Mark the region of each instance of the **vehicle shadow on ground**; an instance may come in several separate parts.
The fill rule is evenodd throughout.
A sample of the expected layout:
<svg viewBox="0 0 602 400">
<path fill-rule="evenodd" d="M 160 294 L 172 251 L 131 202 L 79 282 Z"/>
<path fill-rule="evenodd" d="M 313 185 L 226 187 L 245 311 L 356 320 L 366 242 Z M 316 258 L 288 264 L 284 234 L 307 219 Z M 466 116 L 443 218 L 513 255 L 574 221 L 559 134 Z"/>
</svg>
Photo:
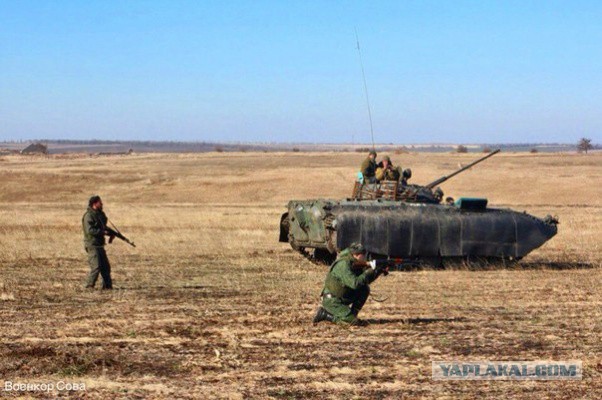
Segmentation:
<svg viewBox="0 0 602 400">
<path fill-rule="evenodd" d="M 522 262 L 518 265 L 518 269 L 527 269 L 531 270 L 544 269 L 560 270 L 579 269 L 591 269 L 599 267 L 601 265 L 589 262 L 528 262 L 524 263 Z"/>
<path fill-rule="evenodd" d="M 502 262 L 485 262 L 480 263 L 476 262 L 468 263 L 461 262 L 457 263 L 450 263 L 443 267 L 429 267 L 409 269 L 403 269 L 404 273 L 419 270 L 440 270 L 479 271 L 512 270 L 553 270 L 592 269 L 602 267 L 602 263 L 584 262 L 539 262 L 535 261 L 531 262 L 510 262 L 506 263 Z"/>
<path fill-rule="evenodd" d="M 390 318 L 368 319 L 364 320 L 370 324 L 377 324 L 375 325 L 384 324 L 394 324 L 398 323 L 405 324 L 419 324 L 444 323 L 459 322 L 466 321 L 466 318 L 462 317 L 456 317 L 454 318 Z"/>
</svg>

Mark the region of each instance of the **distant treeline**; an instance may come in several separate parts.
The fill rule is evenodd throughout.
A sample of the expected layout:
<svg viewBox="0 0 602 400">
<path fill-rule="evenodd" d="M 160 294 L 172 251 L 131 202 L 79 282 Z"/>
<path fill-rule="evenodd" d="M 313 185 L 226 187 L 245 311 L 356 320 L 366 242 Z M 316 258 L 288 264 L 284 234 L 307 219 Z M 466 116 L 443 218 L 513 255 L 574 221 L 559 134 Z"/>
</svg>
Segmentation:
<svg viewBox="0 0 602 400">
<path fill-rule="evenodd" d="M 254 151 L 271 152 L 275 151 L 308 152 L 333 151 L 340 152 L 368 152 L 373 147 L 365 144 L 335 143 L 243 143 L 202 141 L 198 142 L 175 141 L 97 140 L 80 140 L 64 139 L 62 140 L 24 140 L 0 142 L 0 148 L 4 147 L 20 150 L 30 143 L 42 143 L 48 145 L 49 153 L 123 153 L 132 151 L 141 153 L 154 152 L 180 153 L 193 152 L 239 152 Z M 521 143 L 449 144 L 423 144 L 397 145 L 393 143 L 377 144 L 374 148 L 379 152 L 393 152 L 399 154 L 409 152 L 487 152 L 499 148 L 505 151 L 514 152 L 565 152 L 577 150 L 577 144 L 557 143 Z M 593 143 L 593 149 L 602 149 L 601 145 Z"/>
</svg>

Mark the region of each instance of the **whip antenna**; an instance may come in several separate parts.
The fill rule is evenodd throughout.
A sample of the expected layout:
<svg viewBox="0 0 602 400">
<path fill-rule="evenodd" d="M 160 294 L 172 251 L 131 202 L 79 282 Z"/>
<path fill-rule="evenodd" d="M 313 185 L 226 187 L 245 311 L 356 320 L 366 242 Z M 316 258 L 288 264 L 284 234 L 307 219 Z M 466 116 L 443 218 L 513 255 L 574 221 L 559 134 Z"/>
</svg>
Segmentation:
<svg viewBox="0 0 602 400">
<path fill-rule="evenodd" d="M 375 145 L 374 138 L 373 127 L 369 97 L 364 68 L 362 57 L 357 29 L 355 28 L 355 30 L 357 49 L 359 57 L 362 74 L 367 106 L 369 119 L 371 136 L 372 144 L 372 149 L 375 150 Z"/>
</svg>

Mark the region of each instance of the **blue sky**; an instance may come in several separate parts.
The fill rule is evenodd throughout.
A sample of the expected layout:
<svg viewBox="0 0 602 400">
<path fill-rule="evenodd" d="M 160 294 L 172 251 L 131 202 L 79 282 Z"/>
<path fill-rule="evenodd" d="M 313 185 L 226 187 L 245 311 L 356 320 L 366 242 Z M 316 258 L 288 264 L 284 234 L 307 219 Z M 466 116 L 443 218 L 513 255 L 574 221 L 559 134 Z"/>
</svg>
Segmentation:
<svg viewBox="0 0 602 400">
<path fill-rule="evenodd" d="M 602 1 L 589 1 L 107 1 L 4 1 L 0 1 L 0 140 L 44 138 L 212 141 L 370 142 L 370 132 L 354 30 L 359 32 L 377 143 L 479 142 L 574 142 L 583 135 L 599 142 L 602 137 Z"/>
</svg>

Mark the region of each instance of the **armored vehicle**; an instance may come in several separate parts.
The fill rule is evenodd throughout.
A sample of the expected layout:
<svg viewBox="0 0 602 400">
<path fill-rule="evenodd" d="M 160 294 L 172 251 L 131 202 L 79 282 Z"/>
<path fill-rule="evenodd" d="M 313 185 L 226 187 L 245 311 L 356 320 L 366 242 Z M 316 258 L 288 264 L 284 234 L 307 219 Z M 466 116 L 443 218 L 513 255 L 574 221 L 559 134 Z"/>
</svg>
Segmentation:
<svg viewBox="0 0 602 400">
<path fill-rule="evenodd" d="M 280 221 L 280 242 L 287 242 L 296 250 L 316 261 L 329 262 L 335 258 L 337 253 L 354 242 L 361 242 L 366 248 L 371 258 L 399 259 L 403 262 L 425 264 L 439 267 L 460 262 L 479 263 L 493 263 L 516 261 L 542 245 L 557 233 L 558 220 L 548 215 L 541 219 L 528 214 L 507 209 L 487 207 L 488 199 L 476 198 L 443 199 L 443 192 L 436 186 L 498 152 L 497 150 L 447 176 L 440 178 L 425 186 L 407 184 L 406 179 L 369 184 L 360 179 L 355 183 L 351 197 L 343 200 L 316 199 L 312 200 L 291 200 Z M 403 177 L 412 176 L 408 171 L 404 171 Z"/>
</svg>

